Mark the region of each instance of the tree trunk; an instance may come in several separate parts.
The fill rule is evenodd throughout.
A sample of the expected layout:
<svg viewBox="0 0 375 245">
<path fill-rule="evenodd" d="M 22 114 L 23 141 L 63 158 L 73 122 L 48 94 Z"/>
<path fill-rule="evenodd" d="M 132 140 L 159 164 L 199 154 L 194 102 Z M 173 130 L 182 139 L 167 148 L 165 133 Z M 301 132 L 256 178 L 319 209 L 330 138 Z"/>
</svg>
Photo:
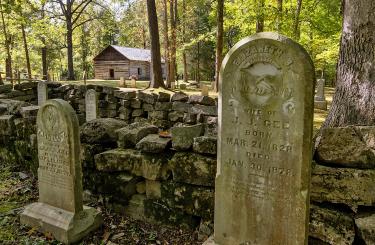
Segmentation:
<svg viewBox="0 0 375 245">
<path fill-rule="evenodd" d="M 168 9 L 167 0 L 163 0 L 163 24 L 164 44 L 164 53 L 165 59 L 166 77 L 167 87 L 171 87 L 171 79 L 169 71 L 170 61 L 170 46 L 168 34 Z"/>
<path fill-rule="evenodd" d="M 258 15 L 257 13 L 256 28 L 256 32 L 263 32 L 264 30 L 264 8 L 265 0 L 259 0 L 258 7 L 257 5 L 257 9 Z"/>
<path fill-rule="evenodd" d="M 170 0 L 170 13 L 171 33 L 171 39 L 170 58 L 170 62 L 169 71 L 170 75 L 171 83 L 174 83 L 175 82 L 176 74 L 176 13 L 176 9 L 175 7 L 177 3 L 177 0 Z"/>
<path fill-rule="evenodd" d="M 350 125 L 375 125 L 375 43 L 374 39 L 375 35 L 375 1 L 371 0 L 343 0 L 343 30 L 341 39 L 338 63 L 336 92 L 333 98 L 333 103 L 323 127 L 336 127 Z"/>
<path fill-rule="evenodd" d="M 302 0 L 297 0 L 297 3 L 295 15 L 293 26 L 293 33 L 294 39 L 298 41 L 300 38 L 300 28 L 299 19 L 302 6 Z"/>
<path fill-rule="evenodd" d="M 47 48 L 45 40 L 45 38 L 42 38 L 42 40 L 43 46 L 41 50 L 42 62 L 42 72 L 43 80 L 47 80 L 48 71 L 47 58 Z"/>
<path fill-rule="evenodd" d="M 0 0 L 0 9 L 2 22 L 4 38 L 5 47 L 7 55 L 6 60 L 6 77 L 12 79 L 13 75 L 12 74 L 12 59 L 10 49 L 10 45 L 11 41 L 7 31 L 2 5 L 2 1 Z"/>
<path fill-rule="evenodd" d="M 147 5 L 148 19 L 150 36 L 151 44 L 151 57 L 152 75 L 150 83 L 150 87 L 155 88 L 161 87 L 165 88 L 162 76 L 161 60 L 160 51 L 159 32 L 158 27 L 158 23 L 156 11 L 155 0 L 147 0 Z"/>
<path fill-rule="evenodd" d="M 185 0 L 182 1 L 183 9 L 183 15 L 182 32 L 182 39 L 184 45 L 186 41 L 185 34 L 186 36 L 186 4 Z M 183 66 L 183 81 L 187 83 L 188 81 L 188 73 L 186 52 L 184 48 L 182 52 Z"/>
<path fill-rule="evenodd" d="M 68 18 L 66 19 L 67 37 L 67 50 L 68 68 L 68 75 L 67 79 L 70 80 L 75 80 L 74 68 L 73 59 L 73 42 L 72 38 L 73 34 L 73 27 L 71 22 L 71 18 L 66 17 Z"/>
<path fill-rule="evenodd" d="M 216 47 L 216 52 L 215 73 L 215 91 L 218 92 L 219 86 L 219 74 L 222 61 L 223 43 L 223 24 L 224 4 L 224 0 L 218 0 L 217 11 L 217 26 Z"/>
<path fill-rule="evenodd" d="M 197 45 L 197 53 L 196 68 L 196 81 L 199 85 L 200 81 L 200 43 L 198 40 Z"/>
<path fill-rule="evenodd" d="M 283 16 L 283 0 L 277 0 L 277 25 L 276 29 L 277 27 L 277 32 L 281 33 L 282 32 Z"/>
<path fill-rule="evenodd" d="M 28 78 L 31 79 L 31 69 L 29 53 L 28 49 L 26 33 L 25 32 L 25 28 L 23 24 L 21 24 L 22 35 L 24 46 L 26 62 L 27 70 L 28 74 Z"/>
</svg>

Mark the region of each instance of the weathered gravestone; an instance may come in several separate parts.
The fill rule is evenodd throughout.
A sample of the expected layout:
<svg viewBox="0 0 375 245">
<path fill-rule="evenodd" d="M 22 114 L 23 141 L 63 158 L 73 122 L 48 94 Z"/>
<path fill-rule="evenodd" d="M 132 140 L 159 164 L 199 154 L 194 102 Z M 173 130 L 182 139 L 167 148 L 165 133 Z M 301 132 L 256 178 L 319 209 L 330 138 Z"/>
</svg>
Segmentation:
<svg viewBox="0 0 375 245">
<path fill-rule="evenodd" d="M 316 94 L 314 98 L 314 107 L 318 109 L 327 110 L 327 103 L 324 92 L 325 83 L 325 79 L 317 79 L 316 86 Z"/>
<path fill-rule="evenodd" d="M 314 71 L 313 64 L 308 54 L 301 46 L 290 39 L 274 33 L 260 33 L 244 39 L 235 45 L 224 59 L 220 75 L 218 161 L 215 191 L 215 210 L 214 239 L 206 244 L 235 245 L 272 245 L 307 244 L 309 201 L 310 168 L 312 156 L 312 147 L 311 142 L 312 130 L 314 80 Z"/>
<path fill-rule="evenodd" d="M 38 105 L 41 106 L 48 98 L 48 96 L 47 83 L 42 81 L 40 82 L 38 82 L 37 90 L 38 98 Z"/>
<path fill-rule="evenodd" d="M 209 87 L 206 85 L 202 85 L 201 88 L 201 95 L 204 96 L 208 96 L 209 94 Z"/>
<path fill-rule="evenodd" d="M 36 227 L 43 232 L 49 232 L 59 241 L 69 244 L 80 240 L 91 231 L 99 227 L 102 221 L 100 214 L 96 209 L 84 206 L 82 202 L 82 173 L 80 159 L 80 148 L 78 120 L 72 107 L 65 101 L 58 99 L 46 101 L 38 112 L 37 121 L 38 154 L 39 158 L 38 178 L 39 190 L 39 202 L 33 203 L 25 207 L 20 218 L 21 223 L 29 226 Z"/>
<path fill-rule="evenodd" d="M 86 115 L 86 122 L 96 119 L 97 119 L 98 109 L 98 97 L 96 92 L 94 89 L 90 89 L 86 91 L 85 98 L 85 103 L 86 109 L 85 107 Z"/>
</svg>

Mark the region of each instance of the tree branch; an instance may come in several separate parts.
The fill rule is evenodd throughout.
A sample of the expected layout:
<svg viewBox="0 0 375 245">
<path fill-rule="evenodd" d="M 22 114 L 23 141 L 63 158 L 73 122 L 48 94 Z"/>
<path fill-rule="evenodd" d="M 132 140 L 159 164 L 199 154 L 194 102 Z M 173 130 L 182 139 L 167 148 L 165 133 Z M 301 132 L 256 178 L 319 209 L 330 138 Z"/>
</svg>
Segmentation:
<svg viewBox="0 0 375 245">
<path fill-rule="evenodd" d="M 83 0 L 85 1 L 82 1 L 86 3 L 80 8 L 82 9 L 78 12 L 77 16 L 73 19 L 72 23 L 73 25 L 77 22 L 79 18 L 82 14 L 86 8 L 92 1 L 93 0 Z M 76 8 L 75 10 L 77 10 Z"/>
</svg>

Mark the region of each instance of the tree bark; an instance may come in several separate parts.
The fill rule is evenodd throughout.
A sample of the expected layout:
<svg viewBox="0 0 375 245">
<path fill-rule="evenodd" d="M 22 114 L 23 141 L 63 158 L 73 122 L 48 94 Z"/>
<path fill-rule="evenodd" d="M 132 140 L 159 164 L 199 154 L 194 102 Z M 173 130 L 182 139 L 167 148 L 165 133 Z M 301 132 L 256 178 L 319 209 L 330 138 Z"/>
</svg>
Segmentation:
<svg viewBox="0 0 375 245">
<path fill-rule="evenodd" d="M 21 24 L 22 37 L 23 39 L 25 53 L 26 63 L 28 75 L 28 78 L 31 79 L 31 69 L 29 53 L 27 42 L 27 36 L 26 38 L 25 28 L 23 24 Z"/>
<path fill-rule="evenodd" d="M 343 26 L 338 63 L 336 93 L 334 94 L 332 106 L 323 127 L 337 127 L 351 125 L 375 125 L 375 43 L 374 39 L 375 35 L 375 1 L 371 0 L 343 0 Z"/>
<path fill-rule="evenodd" d="M 163 0 L 163 24 L 164 44 L 164 53 L 165 59 L 166 77 L 167 87 L 171 87 L 171 79 L 169 71 L 170 61 L 170 47 L 168 31 L 168 9 L 167 0 Z"/>
<path fill-rule="evenodd" d="M 6 77 L 10 78 L 12 82 L 13 75 L 12 72 L 12 59 L 10 50 L 10 46 L 11 40 L 9 35 L 8 34 L 5 21 L 4 14 L 2 6 L 2 1 L 0 0 L 0 10 L 2 22 L 4 38 L 5 47 L 7 55 L 6 60 Z"/>
<path fill-rule="evenodd" d="M 219 86 L 219 74 L 221 66 L 222 61 L 223 43 L 223 25 L 224 5 L 224 0 L 218 0 L 217 9 L 217 25 L 216 46 L 216 50 L 215 71 L 215 91 L 218 92 Z"/>
<path fill-rule="evenodd" d="M 185 34 L 186 36 L 186 0 L 183 0 L 182 2 L 183 8 L 183 12 L 182 19 L 183 17 L 182 28 L 182 39 L 184 45 L 186 41 Z M 186 84 L 188 81 L 188 74 L 187 61 L 186 52 L 184 48 L 182 52 L 183 66 L 183 80 Z"/>
<path fill-rule="evenodd" d="M 155 0 L 147 0 L 147 5 L 148 19 L 150 36 L 151 44 L 151 58 L 152 74 L 150 83 L 150 87 L 155 88 L 161 87 L 165 88 L 162 76 L 161 60 L 160 51 L 159 32 L 158 27 L 158 23 L 156 11 Z"/>
<path fill-rule="evenodd" d="M 299 22 L 300 14 L 302 6 L 302 0 L 297 0 L 297 4 L 296 8 L 294 21 L 293 26 L 293 35 L 294 39 L 298 41 L 300 38 L 300 24 Z"/>
<path fill-rule="evenodd" d="M 195 79 L 197 83 L 200 83 L 200 41 L 198 41 L 197 44 L 197 52 L 196 67 L 196 77 Z"/>
<path fill-rule="evenodd" d="M 177 0 L 170 0 L 170 13 L 171 33 L 171 38 L 170 57 L 170 63 L 169 67 L 170 79 L 171 83 L 175 83 L 176 73 L 176 29 L 177 25 L 176 20 L 176 14 L 177 16 L 176 10 Z"/>
<path fill-rule="evenodd" d="M 277 25 L 276 29 L 277 27 L 277 32 L 281 33 L 282 32 L 283 18 L 283 0 L 277 0 Z"/>
<path fill-rule="evenodd" d="M 73 26 L 71 20 L 71 18 L 67 18 L 66 21 L 66 26 L 67 30 L 66 34 L 67 40 L 67 50 L 68 68 L 68 74 L 67 79 L 70 80 L 75 80 L 74 68 L 73 59 L 73 42 L 72 38 L 73 34 Z"/>
<path fill-rule="evenodd" d="M 264 8 L 265 0 L 258 0 L 257 7 L 257 12 L 256 28 L 256 32 L 263 32 L 264 30 Z"/>
</svg>

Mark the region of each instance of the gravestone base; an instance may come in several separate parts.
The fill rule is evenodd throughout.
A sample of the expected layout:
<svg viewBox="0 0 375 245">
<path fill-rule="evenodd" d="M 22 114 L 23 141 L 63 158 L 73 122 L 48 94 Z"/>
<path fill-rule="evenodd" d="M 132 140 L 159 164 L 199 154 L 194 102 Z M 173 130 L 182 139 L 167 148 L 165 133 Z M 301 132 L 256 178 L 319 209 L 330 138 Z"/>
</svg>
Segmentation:
<svg viewBox="0 0 375 245">
<path fill-rule="evenodd" d="M 26 206 L 20 217 L 21 224 L 27 225 L 33 227 L 37 227 L 40 232 L 49 232 L 53 235 L 55 239 L 65 244 L 69 244 L 77 242 L 94 230 L 98 228 L 103 223 L 100 213 L 95 209 L 91 207 L 83 206 L 83 211 L 75 214 L 71 212 L 40 202 L 36 202 Z"/>
<path fill-rule="evenodd" d="M 327 110 L 327 101 L 325 100 L 320 101 L 314 100 L 314 108 L 322 110 Z"/>
</svg>

